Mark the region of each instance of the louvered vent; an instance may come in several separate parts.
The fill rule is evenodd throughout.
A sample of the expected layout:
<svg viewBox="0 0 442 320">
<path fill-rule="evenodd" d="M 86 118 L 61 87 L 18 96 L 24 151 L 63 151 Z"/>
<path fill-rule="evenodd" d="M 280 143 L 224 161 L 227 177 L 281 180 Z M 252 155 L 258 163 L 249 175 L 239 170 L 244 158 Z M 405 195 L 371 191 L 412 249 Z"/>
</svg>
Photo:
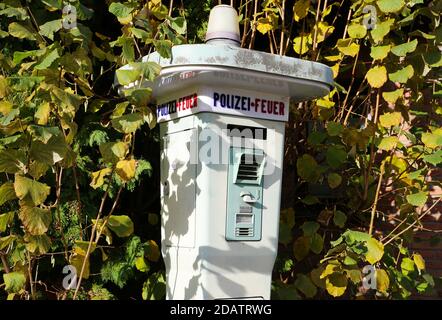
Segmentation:
<svg viewBox="0 0 442 320">
<path fill-rule="evenodd" d="M 253 237 L 253 228 L 251 227 L 236 227 L 235 231 L 235 235 L 238 237 Z"/>
<path fill-rule="evenodd" d="M 257 181 L 258 179 L 258 172 L 260 164 L 259 162 L 258 164 L 256 157 L 251 155 L 247 155 L 243 154 L 241 157 L 241 161 L 239 167 L 237 177 L 237 179 L 242 180 L 253 181 Z"/>
</svg>

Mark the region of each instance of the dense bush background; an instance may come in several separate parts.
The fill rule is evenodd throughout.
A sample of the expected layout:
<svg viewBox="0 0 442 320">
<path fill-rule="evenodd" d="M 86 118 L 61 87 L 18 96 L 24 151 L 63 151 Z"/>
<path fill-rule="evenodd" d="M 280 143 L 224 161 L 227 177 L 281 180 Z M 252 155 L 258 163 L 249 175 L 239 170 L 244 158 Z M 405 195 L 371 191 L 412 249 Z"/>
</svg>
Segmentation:
<svg viewBox="0 0 442 320">
<path fill-rule="evenodd" d="M 115 73 L 121 83 L 154 78 L 159 72 L 158 65 L 137 63 L 139 58 L 156 49 L 167 58 L 173 45 L 203 42 L 210 7 L 223 1 L 116 1 L 6 0 L 0 3 L 0 273 L 0 297 L 11 299 L 160 299 L 164 297 L 164 267 L 160 256 L 159 197 L 159 139 L 149 88 L 134 88 L 119 96 L 113 86 Z M 442 162 L 441 52 L 442 28 L 440 24 L 442 1 L 402 0 L 329 1 L 237 0 L 232 2 L 240 14 L 243 47 L 322 62 L 332 67 L 337 85 L 330 95 L 314 101 L 292 105 L 286 136 L 279 253 L 274 272 L 273 297 L 281 299 L 325 298 L 407 298 L 416 293 L 432 294 L 439 281 L 426 272 L 424 258 L 409 248 L 415 232 L 424 229 L 421 222 L 440 202 L 440 181 L 431 178 Z M 63 283 L 65 265 L 75 265 L 81 279 L 73 290 L 64 290 Z M 367 290 L 362 287 L 363 266 L 376 265 L 377 290 Z M 69 2 L 77 9 L 77 28 L 63 26 L 62 8 Z M 130 62 L 134 70 L 116 72 L 117 68 Z"/>
</svg>

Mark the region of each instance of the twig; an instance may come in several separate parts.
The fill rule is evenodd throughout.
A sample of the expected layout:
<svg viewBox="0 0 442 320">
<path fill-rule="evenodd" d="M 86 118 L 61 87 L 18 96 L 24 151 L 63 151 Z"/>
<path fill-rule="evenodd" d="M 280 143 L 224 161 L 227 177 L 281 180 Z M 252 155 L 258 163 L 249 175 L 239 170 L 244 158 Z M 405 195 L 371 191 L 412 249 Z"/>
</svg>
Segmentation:
<svg viewBox="0 0 442 320">
<path fill-rule="evenodd" d="M 371 236 L 373 231 L 374 219 L 376 214 L 376 210 L 379 197 L 380 187 L 381 189 L 382 180 L 384 172 L 385 167 L 385 163 L 383 162 L 381 165 L 379 179 L 377 187 L 374 201 L 372 209 L 371 216 L 369 231 L 369 233 Z"/>
<path fill-rule="evenodd" d="M 90 238 L 87 249 L 86 254 L 83 261 L 75 292 L 74 293 L 73 300 L 75 300 L 77 296 L 82 280 L 83 275 L 84 273 L 87 260 L 89 257 L 94 237 L 95 232 L 102 213 L 104 206 L 104 204 L 108 196 L 109 192 L 109 184 L 102 198 L 98 213 L 97 215 L 96 220 L 92 229 Z"/>
<path fill-rule="evenodd" d="M 2 251 L 0 251 L 0 256 L 3 266 L 4 272 L 9 274 L 10 270 L 6 256 L 6 255 L 7 254 Z"/>
<path fill-rule="evenodd" d="M 404 229 L 400 232 L 392 237 L 387 241 L 384 243 L 384 247 L 385 246 L 413 227 L 415 225 L 433 209 L 442 199 L 441 197 L 436 201 L 422 214 L 412 223 L 406 228 Z M 389 237 L 392 233 L 390 233 L 385 239 Z"/>
</svg>

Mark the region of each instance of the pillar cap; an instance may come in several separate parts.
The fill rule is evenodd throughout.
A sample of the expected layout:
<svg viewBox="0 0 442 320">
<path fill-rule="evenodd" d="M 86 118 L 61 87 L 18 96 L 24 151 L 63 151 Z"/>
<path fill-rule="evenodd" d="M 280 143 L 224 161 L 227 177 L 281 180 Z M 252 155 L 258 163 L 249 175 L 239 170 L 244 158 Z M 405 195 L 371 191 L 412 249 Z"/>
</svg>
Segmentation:
<svg viewBox="0 0 442 320">
<path fill-rule="evenodd" d="M 210 13 L 207 31 L 205 39 L 207 43 L 228 43 L 239 46 L 240 42 L 240 34 L 238 16 L 237 12 L 232 6 L 226 5 L 217 5 L 212 9 Z"/>
</svg>

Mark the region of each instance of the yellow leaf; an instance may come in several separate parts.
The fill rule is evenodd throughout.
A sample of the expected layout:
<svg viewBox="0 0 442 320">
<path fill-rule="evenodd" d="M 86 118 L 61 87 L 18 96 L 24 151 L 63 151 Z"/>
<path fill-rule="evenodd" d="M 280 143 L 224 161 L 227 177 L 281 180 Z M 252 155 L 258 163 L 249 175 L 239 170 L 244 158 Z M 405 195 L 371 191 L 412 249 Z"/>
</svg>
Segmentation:
<svg viewBox="0 0 442 320">
<path fill-rule="evenodd" d="M 368 83 L 374 88 L 379 88 L 383 86 L 387 80 L 387 71 L 385 67 L 383 66 L 375 66 L 368 71 L 366 76 L 367 78 Z"/>
<path fill-rule="evenodd" d="M 381 140 L 378 146 L 379 149 L 383 150 L 388 151 L 394 148 L 397 144 L 399 140 L 398 141 L 398 137 L 394 136 L 389 136 L 391 137 L 386 137 Z"/>
<path fill-rule="evenodd" d="M 0 76 L 0 98 L 4 98 L 9 92 L 8 84 L 6 78 L 2 76 Z"/>
<path fill-rule="evenodd" d="M 340 63 L 337 63 L 331 67 L 333 74 L 333 78 L 336 78 L 338 76 L 339 72 Z"/>
<path fill-rule="evenodd" d="M 395 104 L 398 99 L 404 96 L 404 90 L 405 89 L 401 88 L 394 91 L 388 92 L 383 92 L 382 95 L 385 101 L 386 101 L 391 104 Z"/>
<path fill-rule="evenodd" d="M 160 250 L 158 245 L 155 241 L 151 240 L 147 241 L 148 245 L 146 256 L 150 261 L 157 262 L 160 257 Z"/>
<path fill-rule="evenodd" d="M 379 117 L 380 125 L 383 127 L 388 128 L 394 126 L 398 126 L 401 122 L 402 117 L 400 112 L 394 112 L 390 113 L 386 113 L 382 115 Z"/>
<path fill-rule="evenodd" d="M 310 7 L 310 0 L 297 0 L 294 6 L 294 17 L 295 21 L 299 21 L 307 16 L 309 7 Z"/>
<path fill-rule="evenodd" d="M 105 168 L 103 169 L 92 173 L 92 180 L 90 184 L 90 186 L 96 189 L 102 186 L 104 182 L 104 177 L 112 172 L 113 171 L 109 168 Z"/>
<path fill-rule="evenodd" d="M 359 39 L 364 38 L 367 32 L 367 30 L 365 26 L 360 24 L 350 24 L 348 28 L 348 33 L 351 38 Z"/>
<path fill-rule="evenodd" d="M 48 121 L 51 108 L 50 109 L 50 105 L 47 101 L 39 106 L 34 116 L 37 120 L 37 124 L 42 125 L 46 125 Z"/>
<path fill-rule="evenodd" d="M 340 266 L 337 266 L 339 265 L 329 263 L 326 267 L 321 274 L 319 278 L 322 279 L 323 279 L 334 273 L 336 272 L 334 271 L 340 270 Z"/>
<path fill-rule="evenodd" d="M 413 260 L 415 264 L 419 271 L 420 270 L 425 270 L 426 266 L 425 265 L 425 261 L 421 255 L 417 253 L 413 254 Z"/>
<path fill-rule="evenodd" d="M 386 271 L 382 269 L 376 269 L 376 290 L 383 293 L 386 293 L 388 289 L 390 284 L 390 280 Z"/>
<path fill-rule="evenodd" d="M 115 170 L 118 175 L 125 181 L 129 181 L 131 179 L 135 176 L 136 162 L 136 160 L 132 159 L 130 160 L 121 160 L 116 164 L 116 168 Z"/>
<path fill-rule="evenodd" d="M 76 268 L 76 272 L 78 279 L 80 276 L 82 267 L 84 260 L 85 257 L 76 253 L 71 257 L 70 261 L 71 265 L 72 265 Z M 82 277 L 84 279 L 88 279 L 90 274 L 90 270 L 89 257 L 86 261 L 85 266 Z"/>
<path fill-rule="evenodd" d="M 306 35 L 302 36 L 299 36 L 294 38 L 293 43 L 293 47 L 296 53 L 301 54 L 301 55 L 306 53 L 307 51 L 308 53 L 309 48 L 308 46 L 309 38 L 311 38 L 311 35 Z"/>
<path fill-rule="evenodd" d="M 371 264 L 373 264 L 379 261 L 382 257 L 384 253 L 384 248 L 383 244 L 379 241 L 373 238 L 371 238 L 366 242 L 367 246 L 367 252 L 365 256 L 366 256 L 367 261 Z"/>
<path fill-rule="evenodd" d="M 272 21 L 268 18 L 259 18 L 257 21 L 257 29 L 260 33 L 265 34 L 270 31 L 273 30 L 273 26 Z"/>
<path fill-rule="evenodd" d="M 311 33 L 313 39 L 316 31 L 316 42 L 319 43 L 323 42 L 325 39 L 326 38 L 333 33 L 334 29 L 334 27 L 333 26 L 329 26 L 326 22 L 319 22 L 317 26 L 315 25 Z"/>
<path fill-rule="evenodd" d="M 345 55 L 352 56 L 350 57 L 355 57 L 358 53 L 360 48 L 359 44 L 354 43 L 352 40 L 353 39 L 339 39 L 337 43 L 337 47 L 339 51 Z"/>
<path fill-rule="evenodd" d="M 345 293 L 347 286 L 348 281 L 346 276 L 342 273 L 335 273 L 326 278 L 326 289 L 328 293 L 334 297 L 342 296 Z"/>
<path fill-rule="evenodd" d="M 9 114 L 9 113 L 12 109 L 13 105 L 11 102 L 7 101 L 0 101 L 0 113 L 1 113 L 5 116 Z"/>
</svg>

